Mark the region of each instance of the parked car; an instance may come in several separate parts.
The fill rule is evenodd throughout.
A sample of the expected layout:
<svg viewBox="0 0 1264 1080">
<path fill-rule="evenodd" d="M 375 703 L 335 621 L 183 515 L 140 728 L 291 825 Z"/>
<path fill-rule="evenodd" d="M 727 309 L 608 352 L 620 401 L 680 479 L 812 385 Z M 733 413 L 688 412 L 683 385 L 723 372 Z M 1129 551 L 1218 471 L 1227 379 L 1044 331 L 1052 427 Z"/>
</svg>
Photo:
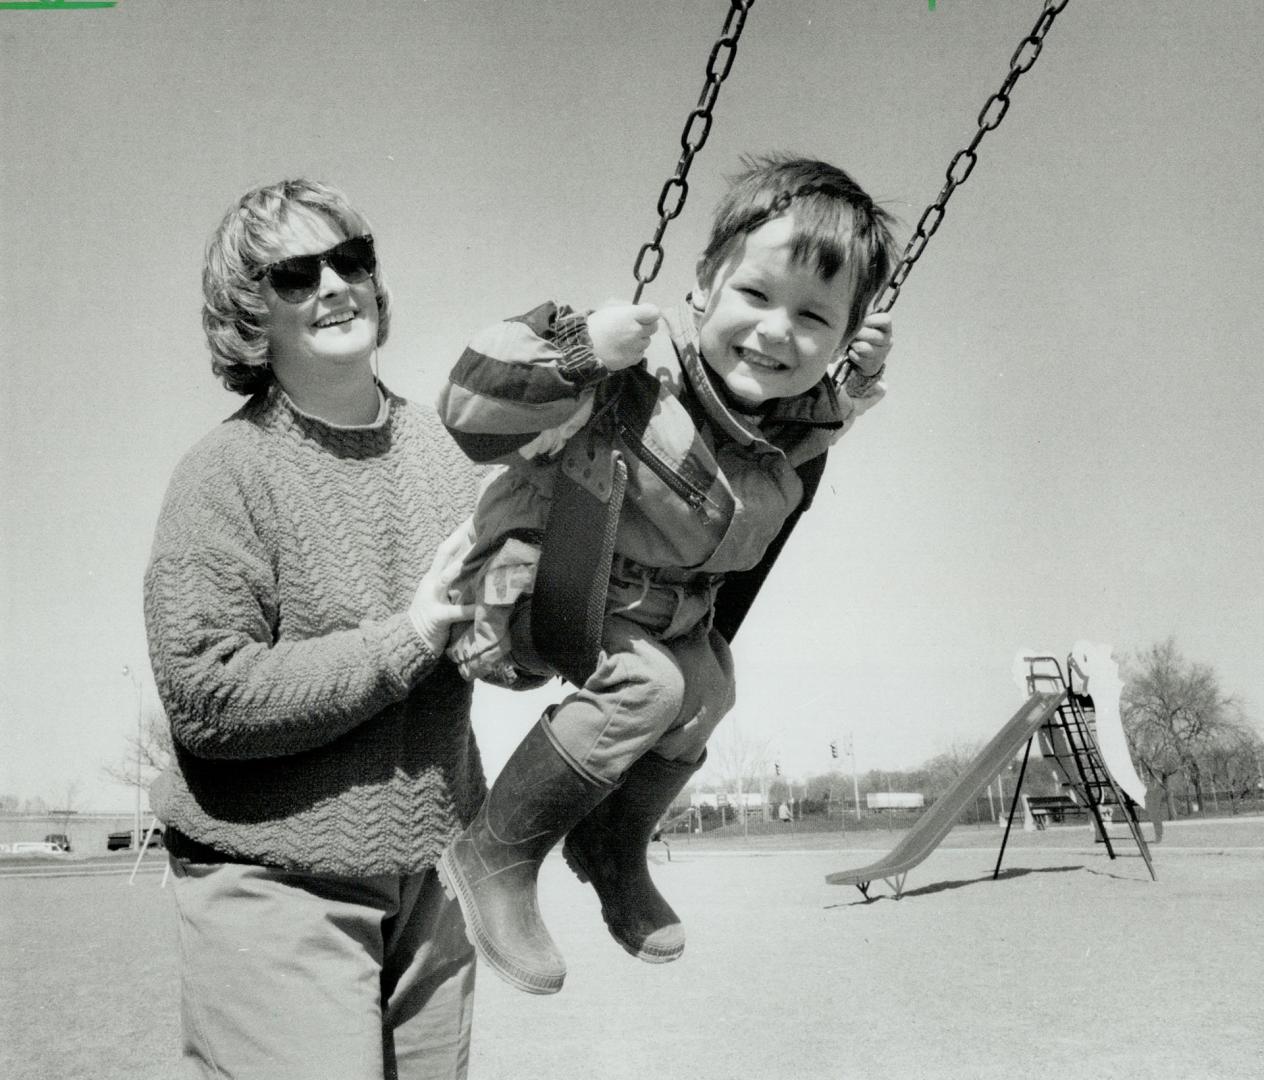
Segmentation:
<svg viewBox="0 0 1264 1080">
<path fill-rule="evenodd" d="M 63 853 L 61 848 L 47 841 L 20 841 L 12 844 L 9 849 L 12 854 L 59 854 Z"/>
<path fill-rule="evenodd" d="M 107 850 L 131 850 L 133 846 L 133 834 L 132 829 L 108 833 L 107 842 Z M 148 848 L 164 848 L 163 832 L 161 828 L 155 828 L 149 839 Z"/>
<path fill-rule="evenodd" d="M 45 835 L 44 842 L 54 845 L 60 851 L 69 853 L 71 850 L 71 844 L 68 835 L 63 833 L 51 833 Z"/>
</svg>

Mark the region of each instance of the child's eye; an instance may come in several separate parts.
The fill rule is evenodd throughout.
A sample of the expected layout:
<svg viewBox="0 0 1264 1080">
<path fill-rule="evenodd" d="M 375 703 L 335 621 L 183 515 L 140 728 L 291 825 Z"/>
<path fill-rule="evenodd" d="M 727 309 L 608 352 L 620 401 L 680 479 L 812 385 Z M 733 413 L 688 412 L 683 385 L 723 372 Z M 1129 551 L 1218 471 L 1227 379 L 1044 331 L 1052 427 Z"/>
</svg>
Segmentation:
<svg viewBox="0 0 1264 1080">
<path fill-rule="evenodd" d="M 814 311 L 804 311 L 802 314 L 804 318 L 817 323 L 828 328 L 831 324 L 828 318 Z"/>
<path fill-rule="evenodd" d="M 760 290 L 750 286 L 739 286 L 738 289 L 739 292 L 756 300 L 762 301 L 766 300 L 766 294 Z"/>
</svg>

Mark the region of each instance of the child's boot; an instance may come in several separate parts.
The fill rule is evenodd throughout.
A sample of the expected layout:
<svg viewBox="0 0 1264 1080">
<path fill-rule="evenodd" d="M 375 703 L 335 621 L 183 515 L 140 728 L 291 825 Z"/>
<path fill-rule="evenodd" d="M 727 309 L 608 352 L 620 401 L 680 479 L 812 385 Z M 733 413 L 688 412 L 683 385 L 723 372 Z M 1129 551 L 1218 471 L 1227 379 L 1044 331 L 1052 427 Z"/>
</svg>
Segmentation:
<svg viewBox="0 0 1264 1080">
<path fill-rule="evenodd" d="M 654 885 L 647 866 L 647 849 L 660 818 L 702 763 L 671 761 L 651 752 L 641 757 L 627 772 L 621 787 L 568 832 L 562 853 L 581 881 L 591 882 L 601 901 L 603 917 L 613 937 L 633 956 L 650 963 L 664 963 L 677 959 L 684 950 L 685 934 L 679 918 Z"/>
<path fill-rule="evenodd" d="M 481 958 L 513 986 L 531 993 L 548 994 L 562 989 L 566 965 L 539 914 L 536 886 L 540 863 L 559 839 L 616 787 L 581 773 L 552 741 L 546 713 L 524 738 L 502 770 L 473 821 L 444 851 L 437 866 L 442 883 L 460 905 L 471 941 Z"/>
</svg>

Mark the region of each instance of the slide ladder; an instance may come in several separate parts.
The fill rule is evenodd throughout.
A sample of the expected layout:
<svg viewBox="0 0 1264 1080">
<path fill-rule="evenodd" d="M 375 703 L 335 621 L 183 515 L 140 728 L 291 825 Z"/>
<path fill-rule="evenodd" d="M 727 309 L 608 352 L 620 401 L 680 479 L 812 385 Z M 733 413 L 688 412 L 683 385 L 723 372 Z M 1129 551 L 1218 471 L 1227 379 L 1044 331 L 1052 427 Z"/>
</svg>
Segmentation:
<svg viewBox="0 0 1264 1080">
<path fill-rule="evenodd" d="M 1096 736 L 1096 710 L 1092 696 L 1075 685 L 1075 674 L 1085 677 L 1072 656 L 1068 660 L 1066 677 L 1057 659 L 1049 656 L 1026 656 L 1021 659 L 1027 668 L 1026 687 L 1029 693 L 1062 691 L 1062 699 L 1053 714 L 1037 731 L 1042 756 L 1054 763 L 1062 776 L 1062 781 L 1092 816 L 1096 836 L 1102 840 L 1111 859 L 1117 858 L 1102 810 L 1107 810 L 1111 821 L 1117 809 L 1130 832 L 1153 880 L 1156 876 L 1148 846 L 1142 833 L 1135 800 L 1123 791 L 1108 768 Z M 1031 747 L 1029 738 L 993 876 L 998 875 L 1019 799 Z"/>
</svg>

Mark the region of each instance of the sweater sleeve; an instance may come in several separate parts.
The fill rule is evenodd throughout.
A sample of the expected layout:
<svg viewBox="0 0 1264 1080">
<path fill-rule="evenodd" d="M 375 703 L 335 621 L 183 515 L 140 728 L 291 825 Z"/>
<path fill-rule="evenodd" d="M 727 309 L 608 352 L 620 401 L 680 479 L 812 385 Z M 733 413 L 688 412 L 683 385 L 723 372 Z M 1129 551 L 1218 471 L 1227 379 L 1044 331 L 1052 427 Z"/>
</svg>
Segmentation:
<svg viewBox="0 0 1264 1080">
<path fill-rule="evenodd" d="M 205 758 L 244 759 L 296 754 L 329 743 L 403 698 L 436 660 L 404 613 L 307 637 L 281 636 L 282 620 L 274 560 L 262 528 L 250 511 L 248 487 L 220 468 L 193 468 L 187 460 L 174 476 L 161 513 L 144 585 L 145 615 L 153 672 L 175 741 L 192 754 Z"/>
<path fill-rule="evenodd" d="M 523 315 L 497 324 L 478 334 L 463 352 L 438 400 L 439 414 L 447 428 L 467 456 L 479 463 L 504 462 L 555 450 L 586 421 L 592 406 L 592 387 L 608 377 L 608 371 L 594 355 L 584 313 L 548 302 Z"/>
</svg>

